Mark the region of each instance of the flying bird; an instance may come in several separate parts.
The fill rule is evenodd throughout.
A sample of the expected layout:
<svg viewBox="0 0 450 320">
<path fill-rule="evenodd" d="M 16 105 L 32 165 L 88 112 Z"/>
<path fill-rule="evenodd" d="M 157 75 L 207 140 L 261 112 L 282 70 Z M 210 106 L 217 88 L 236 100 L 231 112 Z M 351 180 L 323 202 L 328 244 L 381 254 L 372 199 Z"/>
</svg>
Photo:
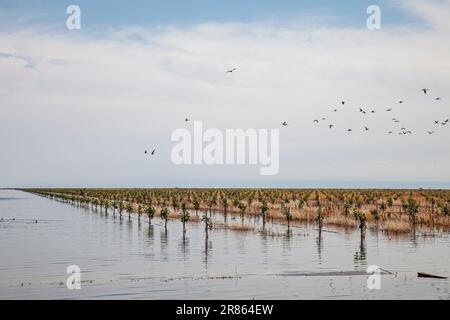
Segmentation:
<svg viewBox="0 0 450 320">
<path fill-rule="evenodd" d="M 435 131 L 428 131 L 428 135 L 429 133 L 430 135 L 435 133 L 433 132 Z"/>
<path fill-rule="evenodd" d="M 157 149 L 153 149 L 151 153 L 151 155 L 154 155 L 156 150 Z"/>
<path fill-rule="evenodd" d="M 331 123 L 329 126 L 330 129 L 334 127 L 333 123 L 332 125 Z"/>
<path fill-rule="evenodd" d="M 427 94 L 427 93 L 430 89 L 425 88 L 421 90 L 424 92 L 422 93 L 426 94 Z"/>
<path fill-rule="evenodd" d="M 392 111 L 392 108 L 390 108 L 385 111 L 389 112 Z"/>
<path fill-rule="evenodd" d="M 349 132 L 350 132 L 353 130 L 351 129 L 346 130 Z"/>
<path fill-rule="evenodd" d="M 190 120 L 187 118 L 185 118 L 185 122 L 188 122 Z"/>
<path fill-rule="evenodd" d="M 146 150 L 145 149 L 144 154 L 148 154 L 148 151 Z"/>
<path fill-rule="evenodd" d="M 314 123 L 319 123 L 319 120 L 316 119 L 315 118 Z"/>
<path fill-rule="evenodd" d="M 334 112 L 337 112 L 339 110 L 335 109 L 334 108 Z"/>
<path fill-rule="evenodd" d="M 322 118 L 323 121 L 327 119 L 326 118 Z"/>
<path fill-rule="evenodd" d="M 403 102 L 401 99 L 398 103 L 402 104 Z"/>
<path fill-rule="evenodd" d="M 364 127 L 365 131 L 368 131 L 370 129 L 368 127 Z"/>
<path fill-rule="evenodd" d="M 341 101 L 341 104 L 344 105 L 345 103 L 345 101 Z"/>
<path fill-rule="evenodd" d="M 442 99 L 440 97 L 436 97 L 435 100 L 437 100 L 437 101 Z"/>
<path fill-rule="evenodd" d="M 371 113 L 375 113 L 374 109 L 373 111 L 372 109 Z"/>
<path fill-rule="evenodd" d="M 231 73 L 235 71 L 236 69 L 237 68 L 233 68 L 231 69 L 226 71 L 226 73 Z"/>
<path fill-rule="evenodd" d="M 437 120 L 433 121 L 436 123 L 434 124 L 439 124 L 439 121 L 435 121 Z"/>
<path fill-rule="evenodd" d="M 288 125 L 286 121 L 285 121 L 281 123 L 283 126 L 287 126 Z"/>
</svg>

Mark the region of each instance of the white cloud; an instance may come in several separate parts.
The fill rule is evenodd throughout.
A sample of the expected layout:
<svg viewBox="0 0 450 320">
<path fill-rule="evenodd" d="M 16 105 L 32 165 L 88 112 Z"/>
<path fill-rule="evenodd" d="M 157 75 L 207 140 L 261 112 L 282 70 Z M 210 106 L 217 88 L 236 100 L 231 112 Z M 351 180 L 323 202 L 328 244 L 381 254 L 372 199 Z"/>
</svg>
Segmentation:
<svg viewBox="0 0 450 320">
<path fill-rule="evenodd" d="M 409 26 L 390 28 L 374 31 L 326 26 L 278 26 L 266 24 L 201 24 L 189 28 L 163 27 L 154 29 L 132 28 L 92 35 L 74 32 L 57 33 L 35 28 L 0 33 L 0 144 L 2 148 L 0 175 L 4 185 L 74 184 L 81 185 L 154 185 L 168 181 L 180 183 L 185 179 L 207 185 L 209 180 L 260 180 L 258 167 L 174 167 L 170 162 L 170 132 L 185 125 L 184 117 L 201 120 L 211 128 L 273 128 L 286 119 L 291 125 L 281 131 L 280 175 L 272 180 L 421 181 L 447 182 L 450 178 L 449 156 L 450 125 L 437 127 L 432 137 L 425 132 L 433 126 L 433 120 L 450 118 L 450 80 L 449 1 L 431 2 L 407 1 L 405 8 L 422 16 L 428 27 Z M 406 126 L 415 132 L 410 136 L 386 135 L 389 130 L 398 131 L 391 121 L 392 116 L 402 120 L 398 127 Z M 142 150 L 158 146 L 157 159 L 143 158 Z M 359 107 L 374 109 L 377 114 L 364 116 L 357 112 Z M 314 125 L 312 119 L 327 117 L 326 123 Z M 424 87 L 432 88 L 430 95 L 425 96 L 419 90 Z M 233 74 L 224 73 L 231 66 L 239 69 Z M 325 127 L 329 122 L 335 124 L 333 131 Z M 442 102 L 433 101 L 434 96 L 442 96 Z M 361 130 L 366 125 L 372 129 L 366 133 Z M 25 68 L 27 61 L 32 61 L 32 68 Z M 385 112 L 386 107 L 394 107 L 392 113 Z M 343 107 L 338 103 L 343 99 L 348 103 Z M 346 128 L 354 128 L 352 135 L 346 132 Z M 402 106 L 396 103 L 399 99 L 406 100 Z"/>
</svg>

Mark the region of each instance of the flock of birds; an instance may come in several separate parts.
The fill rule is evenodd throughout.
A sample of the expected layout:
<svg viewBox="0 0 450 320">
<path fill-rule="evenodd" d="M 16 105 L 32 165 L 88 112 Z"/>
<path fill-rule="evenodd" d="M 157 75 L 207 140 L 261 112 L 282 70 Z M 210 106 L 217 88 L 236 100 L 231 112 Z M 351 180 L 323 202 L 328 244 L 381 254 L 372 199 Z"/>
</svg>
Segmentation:
<svg viewBox="0 0 450 320">
<path fill-rule="evenodd" d="M 413 132 L 405 127 L 402 127 L 398 133 L 398 135 L 409 135 L 413 133 Z M 374 114 L 377 112 L 374 110 L 370 110 L 364 109 L 360 107 L 358 112 L 364 115 L 369 114 Z M 438 120 L 434 120 L 434 125 L 440 125 L 445 126 L 449 123 L 449 119 L 442 120 L 444 121 Z M 320 119 L 314 119 L 312 122 L 318 125 L 320 121 L 324 121 L 328 120 L 324 117 Z M 427 95 L 430 90 L 431 89 L 425 88 L 420 90 L 424 93 L 423 94 Z M 392 119 L 393 123 L 400 123 L 400 120 L 394 117 Z M 329 129 L 333 129 L 336 125 L 332 123 L 329 123 L 328 126 Z M 363 131 L 368 131 L 371 129 L 367 126 L 363 126 Z M 283 126 L 288 126 L 288 122 L 284 121 L 280 124 Z M 431 135 L 436 132 L 433 130 L 428 130 L 427 133 Z M 389 112 L 393 111 L 393 108 L 387 108 L 384 112 Z M 439 101 L 443 99 L 440 97 L 437 97 L 433 100 Z M 346 132 L 353 132 L 353 128 L 348 128 Z M 403 105 L 404 101 L 403 100 L 399 100 L 398 103 Z M 344 106 L 346 103 L 346 101 L 341 101 L 341 105 Z M 333 112 L 338 112 L 338 109 L 333 109 Z M 388 131 L 388 134 L 393 134 L 393 131 Z"/>
<path fill-rule="evenodd" d="M 413 132 L 405 127 L 402 127 L 398 133 L 398 135 L 409 135 L 413 133 Z M 445 126 L 449 123 L 449 119 L 442 120 L 444 121 L 438 120 L 434 120 L 434 125 L 440 125 Z M 360 107 L 359 112 L 364 115 L 368 114 L 374 114 L 377 112 L 371 109 L 370 111 Z M 156 149 L 154 149 L 150 153 L 146 149 L 143 154 L 152 156 L 155 155 Z M 324 116 L 320 119 L 314 119 L 313 123 L 317 124 L 321 121 L 325 121 L 327 120 Z M 425 96 L 429 93 L 430 89 L 424 88 L 420 90 L 422 91 Z M 226 73 L 232 73 L 238 69 L 234 67 L 226 71 Z M 393 123 L 400 123 L 400 120 L 394 117 L 392 119 Z M 333 129 L 336 125 L 332 123 L 329 123 L 328 126 L 329 129 Z M 287 121 L 284 121 L 280 124 L 284 127 L 288 126 Z M 367 126 L 363 126 L 363 131 L 368 131 L 371 129 Z M 427 132 L 430 136 L 436 132 L 433 130 L 429 130 Z M 384 112 L 389 112 L 393 111 L 393 108 L 387 108 Z M 435 97 L 434 101 L 439 101 L 443 98 L 439 97 Z M 343 107 L 347 103 L 344 100 L 340 102 Z M 346 132 L 353 132 L 353 128 L 348 128 Z M 398 104 L 402 104 L 405 102 L 399 99 Z M 333 111 L 335 113 L 339 111 L 338 109 L 334 108 Z M 185 118 L 185 122 L 188 122 L 190 120 L 187 118 Z M 393 131 L 388 131 L 388 134 L 393 134 Z"/>
</svg>

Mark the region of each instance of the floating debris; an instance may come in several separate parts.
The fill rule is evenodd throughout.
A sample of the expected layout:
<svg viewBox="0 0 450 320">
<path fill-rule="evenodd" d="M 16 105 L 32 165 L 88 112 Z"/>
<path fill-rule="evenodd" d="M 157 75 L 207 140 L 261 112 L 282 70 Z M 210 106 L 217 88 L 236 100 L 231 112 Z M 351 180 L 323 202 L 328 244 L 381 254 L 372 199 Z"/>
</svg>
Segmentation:
<svg viewBox="0 0 450 320">
<path fill-rule="evenodd" d="M 428 278 L 443 279 L 447 279 L 447 277 L 434 275 L 422 272 L 418 272 L 417 275 L 420 278 Z"/>
</svg>

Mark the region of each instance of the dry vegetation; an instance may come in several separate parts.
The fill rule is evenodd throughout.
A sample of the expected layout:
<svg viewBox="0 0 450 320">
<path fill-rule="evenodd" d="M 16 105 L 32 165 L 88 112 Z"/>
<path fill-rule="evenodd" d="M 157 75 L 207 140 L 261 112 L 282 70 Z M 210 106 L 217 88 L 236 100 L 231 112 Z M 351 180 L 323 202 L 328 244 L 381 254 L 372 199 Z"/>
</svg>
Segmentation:
<svg viewBox="0 0 450 320">
<path fill-rule="evenodd" d="M 244 223 L 246 217 L 260 215 L 263 221 L 305 222 L 353 228 L 376 228 L 380 230 L 394 232 L 407 232 L 419 228 L 431 230 L 450 230 L 449 208 L 450 204 L 450 190 L 387 190 L 289 189 L 26 189 L 26 191 L 78 205 L 102 210 L 116 214 L 137 214 L 139 218 L 143 215 L 149 218 L 161 216 L 165 220 L 176 219 L 205 222 L 206 231 L 211 227 L 211 212 L 219 212 L 225 217 L 235 217 L 226 226 L 231 229 L 239 231 L 251 231 L 255 228 Z"/>
</svg>

